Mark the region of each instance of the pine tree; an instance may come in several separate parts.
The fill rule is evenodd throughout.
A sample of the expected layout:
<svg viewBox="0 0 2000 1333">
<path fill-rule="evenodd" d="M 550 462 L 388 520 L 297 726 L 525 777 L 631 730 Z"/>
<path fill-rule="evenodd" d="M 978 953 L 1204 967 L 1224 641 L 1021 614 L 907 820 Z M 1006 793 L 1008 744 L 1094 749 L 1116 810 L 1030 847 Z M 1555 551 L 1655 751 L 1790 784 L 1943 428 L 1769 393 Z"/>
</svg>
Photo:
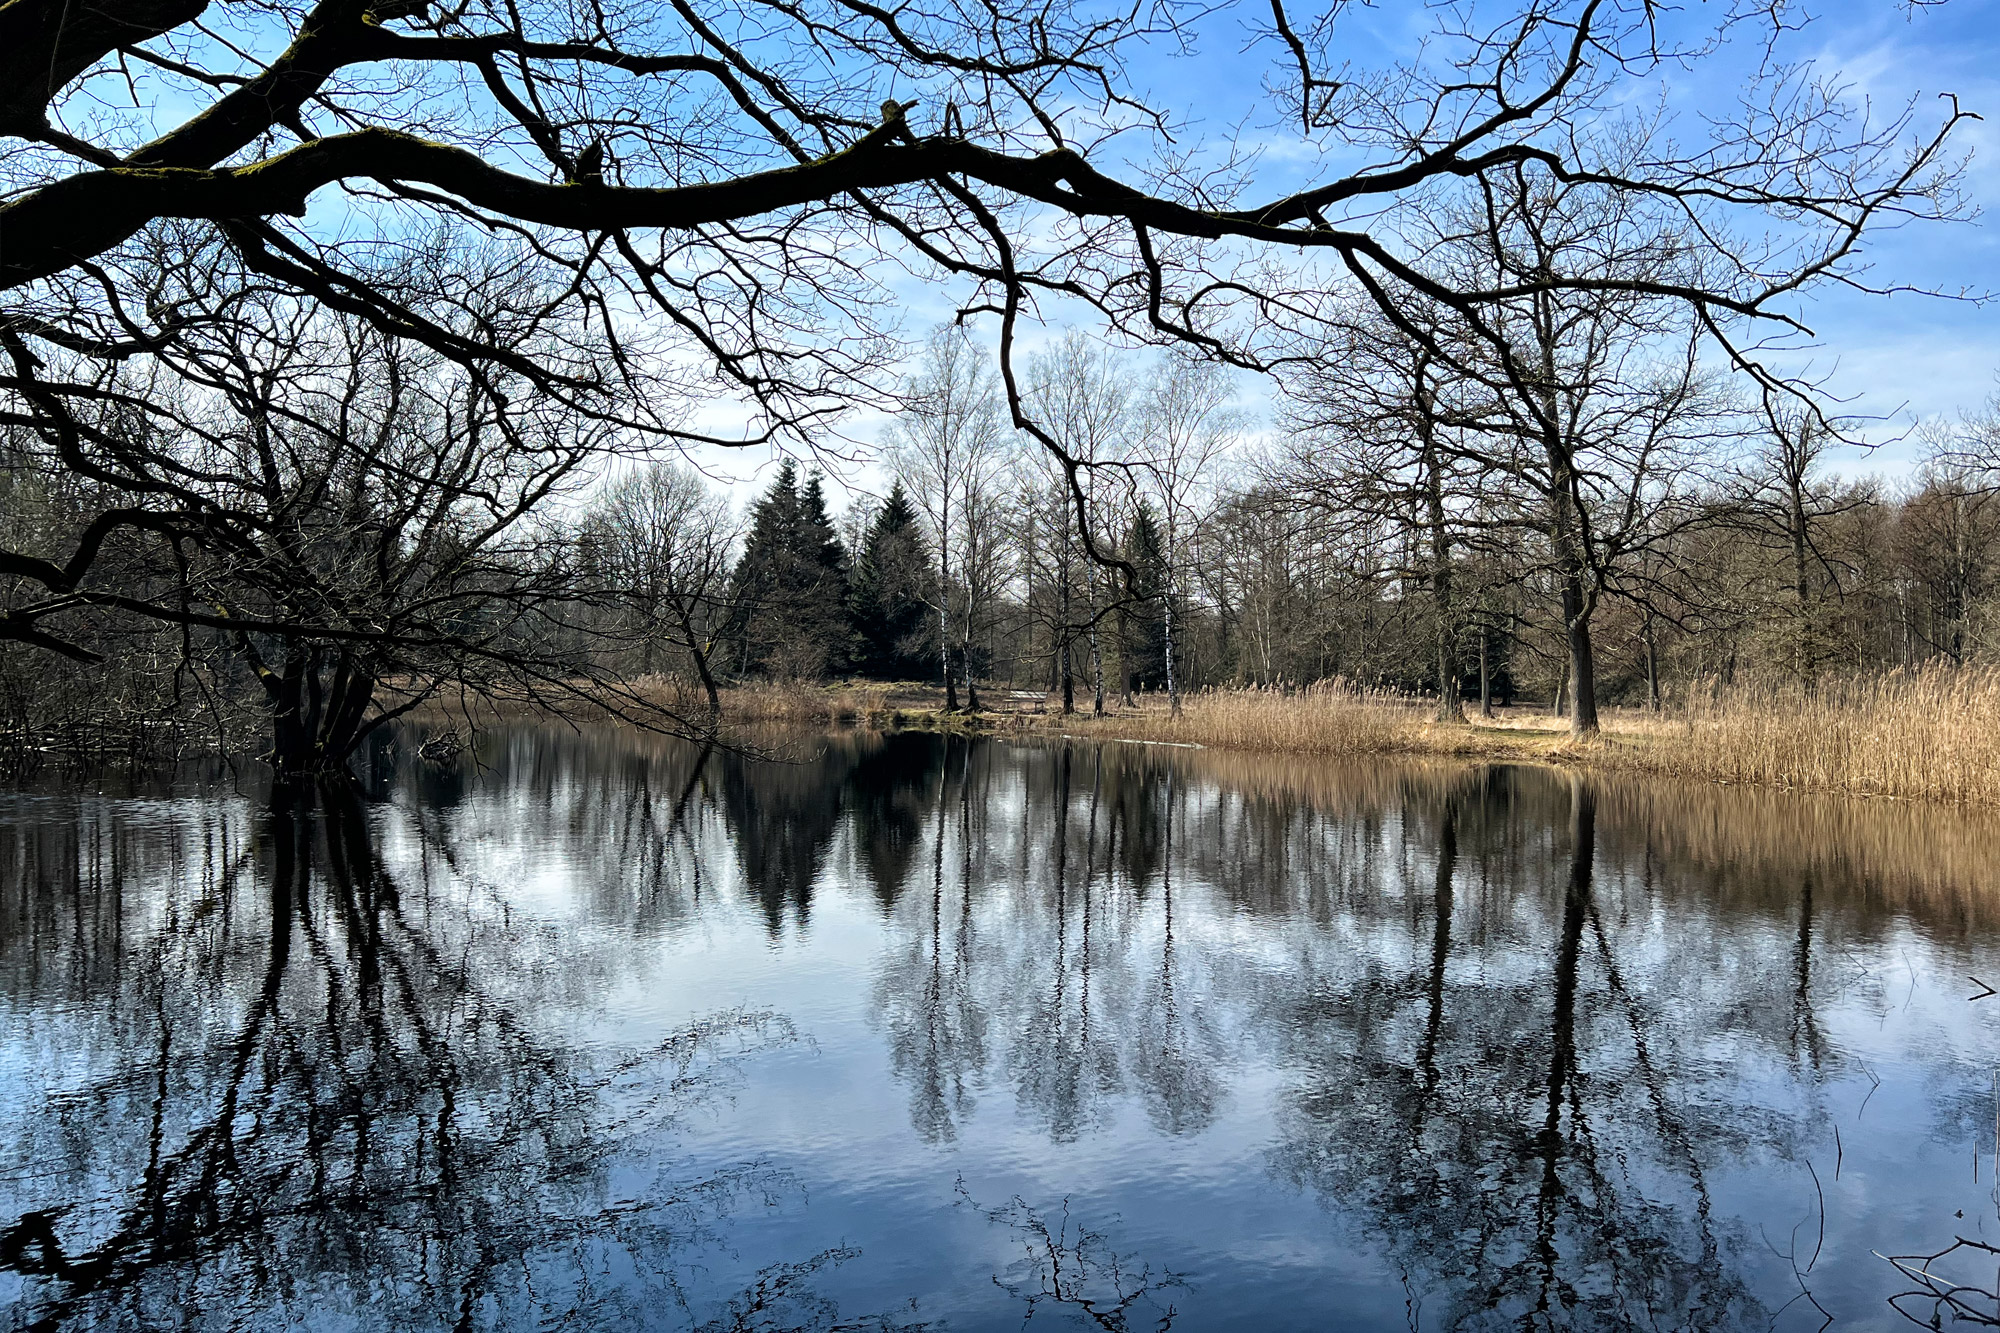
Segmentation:
<svg viewBox="0 0 2000 1333">
<path fill-rule="evenodd" d="M 921 679 L 930 668 L 935 648 L 927 593 L 934 579 L 932 556 L 904 487 L 898 481 L 867 531 L 865 542 L 855 561 L 849 604 L 856 637 L 856 669 L 877 679 Z"/>
<path fill-rule="evenodd" d="M 819 573 L 829 572 L 840 575 L 844 583 L 848 560 L 847 553 L 838 533 L 825 499 L 821 477 L 816 473 L 810 476 L 800 498 L 799 528 L 800 554 L 802 562 Z"/>
<path fill-rule="evenodd" d="M 1162 593 L 1165 586 L 1165 563 L 1158 523 L 1149 504 L 1140 503 L 1126 535 L 1124 555 L 1138 573 L 1130 594 L 1135 599 L 1120 612 L 1120 648 L 1128 696 L 1137 687 L 1158 688 L 1165 684 L 1166 621 Z"/>
<path fill-rule="evenodd" d="M 740 609 L 735 633 L 739 673 L 817 678 L 846 668 L 848 628 L 845 606 L 846 555 L 827 510 L 821 480 L 814 474 L 801 489 L 795 464 L 786 459 L 768 492 L 753 507 L 751 529 L 732 581 L 733 603 Z"/>
</svg>

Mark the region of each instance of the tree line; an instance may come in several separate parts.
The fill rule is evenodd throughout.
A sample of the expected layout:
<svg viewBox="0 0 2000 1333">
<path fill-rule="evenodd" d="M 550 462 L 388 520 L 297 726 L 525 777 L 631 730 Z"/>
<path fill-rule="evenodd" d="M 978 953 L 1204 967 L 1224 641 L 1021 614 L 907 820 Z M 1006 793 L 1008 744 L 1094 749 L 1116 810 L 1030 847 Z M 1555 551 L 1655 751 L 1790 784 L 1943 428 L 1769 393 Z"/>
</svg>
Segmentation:
<svg viewBox="0 0 2000 1333">
<path fill-rule="evenodd" d="M 1003 423 L 1002 396 L 990 360 L 959 330 L 946 328 L 929 338 L 881 457 L 890 484 L 878 503 L 862 496 L 835 518 L 821 477 L 785 459 L 738 532 L 720 493 L 689 466 L 660 462 L 619 477 L 587 511 L 579 532 L 617 609 L 609 621 L 625 669 L 651 671 L 672 663 L 700 680 L 715 711 L 718 679 L 824 679 L 843 675 L 940 685 L 947 709 L 979 708 L 982 682 L 1059 692 L 1068 711 L 1083 694 L 1096 711 L 1150 689 L 1176 696 L 1184 683 L 1174 642 L 1191 600 L 1189 563 L 1214 490 L 1210 474 L 1246 428 L 1227 379 L 1211 365 L 1185 358 L 1161 358 L 1139 373 L 1080 335 L 1028 360 L 1029 392 L 1084 468 L 1081 503 L 1059 463 Z"/>
<path fill-rule="evenodd" d="M 696 544 L 740 550 L 733 561 L 704 561 L 678 594 L 702 607 L 691 625 L 646 605 L 628 629 L 649 637 L 642 664 L 692 663 L 702 677 L 869 678 L 941 685 L 949 707 L 979 706 L 979 685 L 1051 694 L 1065 711 L 1130 705 L 1137 694 L 1219 686 L 1296 687 L 1324 681 L 1431 697 L 1446 720 L 1524 700 L 1562 712 L 1579 733 L 1594 729 L 1599 702 L 1659 708 L 1696 690 L 1749 682 L 1810 688 L 1825 674 L 1980 660 L 2000 644 L 2000 425 L 1991 414 L 1926 427 L 1906 479 L 1842 475 L 1869 452 L 1797 406 L 1749 394 L 1693 360 L 1615 347 L 1600 311 L 1580 355 L 1617 368 L 1566 374 L 1554 394 L 1564 435 L 1523 445 L 1527 412 L 1448 375 L 1418 343 L 1363 317 L 1348 342 L 1295 378 L 1265 432 L 1235 405 L 1237 385 L 1201 361 L 1124 356 L 1075 335 L 1027 362 L 1026 393 L 1088 468 L 1081 507 L 1035 443 L 1003 428 L 991 369 L 958 331 L 933 335 L 883 456 L 887 496 L 832 514 L 821 481 L 787 462 L 755 505 L 739 546 L 720 496 L 689 468 L 653 467 L 615 485 L 596 519 L 601 547 L 625 562 L 671 538 L 666 528 L 633 525 L 629 495 L 666 487 L 711 516 Z"/>
<path fill-rule="evenodd" d="M 1743 388 L 1621 310 L 1529 310 L 1523 325 L 1544 365 L 1576 362 L 1524 387 L 1455 373 L 1424 343 L 1357 305 L 1343 336 L 1282 378 L 1275 418 L 1255 421 L 1237 405 L 1242 386 L 1217 364 L 1179 352 L 1125 353 L 1076 332 L 1023 361 L 1022 393 L 1076 469 L 1010 425 L 992 357 L 960 327 L 934 331 L 904 382 L 879 458 L 886 491 L 834 509 L 823 476 L 788 459 L 740 518 L 724 490 L 684 463 L 636 459 L 603 476 L 612 447 L 543 402 L 517 418 L 483 385 L 352 322 L 290 304 L 218 335 L 215 385 L 179 403 L 217 502 L 209 546 L 143 542 L 107 529 L 93 557 L 138 602 L 172 593 L 190 613 L 175 625 L 113 603 L 72 631 L 86 658 L 55 674 L 18 646 L 0 655 L 0 701 L 14 745 L 59 743 L 114 717 L 127 748 L 150 732 L 278 725 L 275 744 L 336 751 L 447 688 L 524 697 L 558 709 L 606 694 L 660 708 L 651 676 L 690 682 L 660 713 L 693 731 L 712 724 L 733 681 L 858 678 L 940 686 L 948 709 L 982 707 L 981 689 L 1044 693 L 1063 711 L 1111 709 L 1209 687 L 1295 688 L 1325 682 L 1431 698 L 1444 719 L 1526 700 L 1590 731 L 1600 702 L 1660 708 L 1698 690 L 1747 681 L 1811 688 L 1823 674 L 1985 660 L 2000 644 L 2000 421 L 1991 413 L 1921 431 L 1919 464 L 1902 483 L 1839 472 L 1866 459 L 1843 423 Z M 34 465 L 32 446 L 15 433 L 0 514 L 18 544 L 69 540 L 104 499 L 89 479 Z"/>
</svg>

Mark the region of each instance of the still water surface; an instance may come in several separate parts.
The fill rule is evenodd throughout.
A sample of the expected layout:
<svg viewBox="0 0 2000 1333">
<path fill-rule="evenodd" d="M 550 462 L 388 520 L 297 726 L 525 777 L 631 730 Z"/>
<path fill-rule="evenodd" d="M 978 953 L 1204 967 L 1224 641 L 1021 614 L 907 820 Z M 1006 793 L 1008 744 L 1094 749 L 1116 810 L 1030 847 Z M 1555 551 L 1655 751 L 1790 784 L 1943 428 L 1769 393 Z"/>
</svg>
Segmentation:
<svg viewBox="0 0 2000 1333">
<path fill-rule="evenodd" d="M 1967 1000 L 2000 976 L 2000 830 L 1990 816 L 1722 789 L 1635 785 L 1518 767 L 1314 765 L 1143 747 L 843 735 L 799 745 L 797 763 L 757 763 L 629 737 L 520 731 L 492 736 L 451 772 L 377 755 L 367 798 L 298 819 L 224 786 L 0 795 L 0 1309 L 9 1328 L 610 1329 L 1789 1329 L 1906 1327 L 1891 1301 L 1929 1321 L 1936 1301 L 1886 1257 L 1942 1252 L 1960 1237 L 1999 1243 L 2000 1000 Z M 1991 1289 L 1997 1256 L 1963 1246 L 1929 1270 Z"/>
</svg>

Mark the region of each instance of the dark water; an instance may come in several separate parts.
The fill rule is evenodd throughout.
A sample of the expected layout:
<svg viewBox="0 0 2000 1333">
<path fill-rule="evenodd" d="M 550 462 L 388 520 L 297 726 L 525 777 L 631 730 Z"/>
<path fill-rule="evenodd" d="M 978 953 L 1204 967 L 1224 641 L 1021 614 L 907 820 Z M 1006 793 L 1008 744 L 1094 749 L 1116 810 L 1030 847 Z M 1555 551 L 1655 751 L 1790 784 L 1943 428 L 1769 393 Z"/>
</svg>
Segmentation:
<svg viewBox="0 0 2000 1333">
<path fill-rule="evenodd" d="M 1887 1328 L 1938 1309 L 1912 1256 L 1999 1237 L 2000 1000 L 1967 1000 L 2000 974 L 1991 818 L 1724 789 L 1627 785 L 1526 768 L 1304 765 L 1154 748 L 836 736 L 805 763 L 762 765 L 629 739 L 521 732 L 492 738 L 454 773 L 383 760 L 370 798 L 299 820 L 229 790 L 0 796 L 0 1307 L 10 1328 L 1146 1329 Z M 1991 1289 L 1999 1256 L 1964 1245 L 1927 1271 Z"/>
</svg>

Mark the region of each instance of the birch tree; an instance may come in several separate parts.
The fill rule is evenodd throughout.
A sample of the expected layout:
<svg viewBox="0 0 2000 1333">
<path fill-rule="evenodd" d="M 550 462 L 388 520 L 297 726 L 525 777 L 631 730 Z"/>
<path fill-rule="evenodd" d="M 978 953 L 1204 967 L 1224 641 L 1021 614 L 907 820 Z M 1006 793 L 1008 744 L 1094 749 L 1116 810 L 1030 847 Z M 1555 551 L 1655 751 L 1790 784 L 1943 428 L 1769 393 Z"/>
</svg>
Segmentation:
<svg viewBox="0 0 2000 1333">
<path fill-rule="evenodd" d="M 1232 407 L 1233 389 L 1220 365 L 1182 355 L 1163 355 L 1144 385 L 1137 429 L 1140 441 L 1135 452 L 1141 469 L 1135 478 L 1159 499 L 1163 576 L 1160 592 L 1165 640 L 1164 665 L 1172 715 L 1179 716 L 1181 709 L 1180 677 L 1177 671 L 1176 610 L 1190 585 L 1186 566 L 1187 552 L 1199 529 L 1210 520 L 1219 498 L 1214 483 L 1216 469 L 1240 440 L 1245 420 Z"/>
<path fill-rule="evenodd" d="M 1085 601 L 1080 622 L 1065 626 L 1066 639 L 1080 632 L 1088 641 L 1092 674 L 1094 716 L 1105 712 L 1105 680 L 1102 623 L 1125 591 L 1108 578 L 1103 553 L 1113 549 L 1107 535 L 1120 529 L 1110 507 L 1128 491 L 1133 471 L 1131 456 L 1132 433 L 1138 417 L 1134 380 L 1114 352 L 1073 329 L 1055 346 L 1034 356 L 1029 367 L 1030 401 L 1068 474 L 1072 536 L 1082 554 L 1096 557 L 1084 571 L 1082 585 Z M 1116 484 L 1106 485 L 1105 473 L 1117 472 Z"/>
<path fill-rule="evenodd" d="M 962 330 L 947 326 L 932 332 L 918 370 L 905 387 L 903 408 L 890 429 L 889 464 L 932 529 L 939 564 L 934 606 L 939 632 L 939 666 L 948 711 L 957 711 L 959 680 L 966 684 L 968 707 L 977 707 L 969 647 L 975 616 L 974 596 L 991 586 L 990 571 L 972 569 L 973 562 L 991 557 L 994 545 L 990 536 L 992 492 L 997 483 L 1003 439 L 1000 406 L 990 362 Z M 953 647 L 959 650 L 962 672 L 954 674 Z"/>
<path fill-rule="evenodd" d="M 636 615 L 644 672 L 655 670 L 654 650 L 664 628 L 686 655 L 704 691 L 711 717 L 720 716 L 721 703 L 711 657 L 719 635 L 729 621 L 728 590 L 737 535 L 726 497 L 710 490 L 701 474 L 684 465 L 657 461 L 612 483 L 594 510 L 588 528 L 600 543 L 615 597 Z"/>
</svg>

